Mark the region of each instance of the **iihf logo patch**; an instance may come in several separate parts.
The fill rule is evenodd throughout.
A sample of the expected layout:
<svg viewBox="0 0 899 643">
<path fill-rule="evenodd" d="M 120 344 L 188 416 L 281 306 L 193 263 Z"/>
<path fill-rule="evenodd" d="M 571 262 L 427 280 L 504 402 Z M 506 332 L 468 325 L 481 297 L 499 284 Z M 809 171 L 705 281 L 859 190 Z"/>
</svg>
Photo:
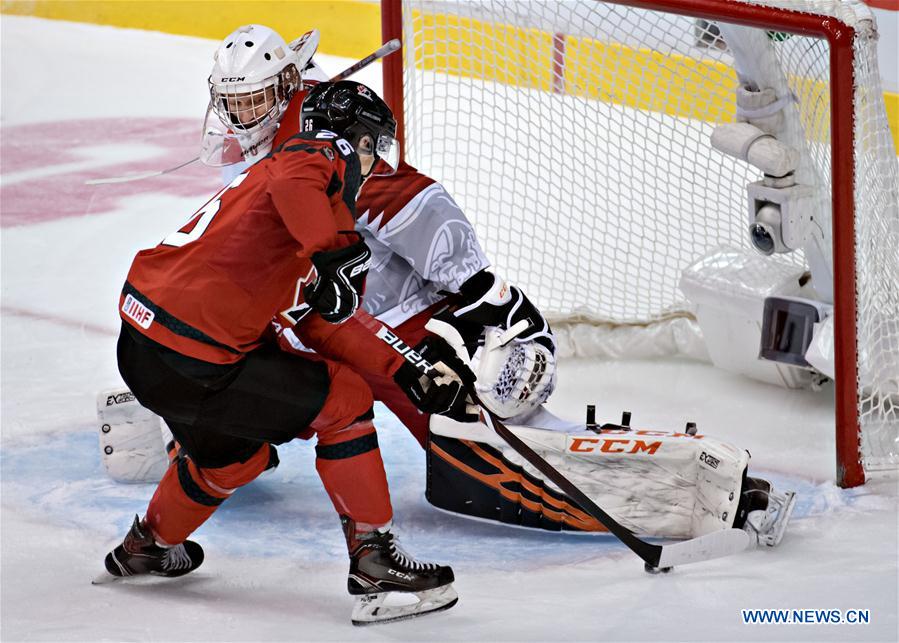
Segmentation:
<svg viewBox="0 0 899 643">
<path fill-rule="evenodd" d="M 357 90 L 359 94 L 366 97 L 367 99 L 372 100 L 372 95 L 368 87 L 361 85 L 357 85 Z"/>
<path fill-rule="evenodd" d="M 136 322 L 141 328 L 145 329 L 149 328 L 156 314 L 132 296 L 128 294 L 125 299 L 122 306 L 122 312 L 128 317 Z"/>
</svg>

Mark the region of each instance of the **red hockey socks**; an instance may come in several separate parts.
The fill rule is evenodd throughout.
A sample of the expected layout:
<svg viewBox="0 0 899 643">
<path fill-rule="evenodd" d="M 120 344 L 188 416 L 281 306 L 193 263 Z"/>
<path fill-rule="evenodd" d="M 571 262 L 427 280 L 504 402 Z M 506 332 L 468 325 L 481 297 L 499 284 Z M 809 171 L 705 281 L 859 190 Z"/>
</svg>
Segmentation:
<svg viewBox="0 0 899 643">
<path fill-rule="evenodd" d="M 393 518 L 387 482 L 374 427 L 371 421 L 373 399 L 369 388 L 358 374 L 342 365 L 328 361 L 331 384 L 325 404 L 308 429 L 318 437 L 316 448 L 316 468 L 338 514 L 347 516 L 357 523 L 376 527 L 385 525 Z"/>
<path fill-rule="evenodd" d="M 320 435 L 316 448 L 316 468 L 338 514 L 349 516 L 358 525 L 364 525 L 371 528 L 385 525 L 393 518 L 387 481 L 374 427 L 370 420 L 362 420 L 332 435 Z"/>
<path fill-rule="evenodd" d="M 146 521 L 160 545 L 175 545 L 182 542 L 212 515 L 218 507 L 233 491 L 255 479 L 265 468 L 269 462 L 270 448 L 265 444 L 247 461 L 218 468 L 200 468 L 187 457 L 177 457 L 170 465 L 159 484 L 147 510 Z"/>
</svg>

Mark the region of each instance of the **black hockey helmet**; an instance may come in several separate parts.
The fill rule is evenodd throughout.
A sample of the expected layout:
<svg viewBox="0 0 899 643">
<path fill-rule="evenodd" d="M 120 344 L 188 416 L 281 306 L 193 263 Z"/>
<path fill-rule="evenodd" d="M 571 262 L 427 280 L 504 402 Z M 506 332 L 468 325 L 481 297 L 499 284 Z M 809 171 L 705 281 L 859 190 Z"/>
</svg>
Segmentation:
<svg viewBox="0 0 899 643">
<path fill-rule="evenodd" d="M 399 160 L 399 145 L 396 139 L 396 121 L 389 107 L 375 92 L 365 85 L 354 81 L 340 81 L 335 83 L 323 82 L 311 89 L 302 104 L 302 122 L 304 131 L 329 130 L 343 137 L 356 148 L 361 138 L 366 134 L 370 135 L 374 144 L 373 153 L 378 161 L 375 174 L 392 174 L 396 170 Z"/>
</svg>

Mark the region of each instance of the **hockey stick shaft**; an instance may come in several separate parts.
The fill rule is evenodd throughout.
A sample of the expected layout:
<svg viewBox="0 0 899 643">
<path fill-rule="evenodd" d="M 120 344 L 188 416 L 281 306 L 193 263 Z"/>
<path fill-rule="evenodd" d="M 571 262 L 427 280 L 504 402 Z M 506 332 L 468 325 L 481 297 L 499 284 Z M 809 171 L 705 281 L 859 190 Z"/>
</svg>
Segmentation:
<svg viewBox="0 0 899 643">
<path fill-rule="evenodd" d="M 126 176 L 95 179 L 85 181 L 84 185 L 96 185 L 122 183 L 141 180 L 167 174 L 178 170 L 199 160 L 199 156 L 187 161 L 173 167 L 167 169 Z"/>
<path fill-rule="evenodd" d="M 383 58 L 400 49 L 401 43 L 399 39 L 392 39 L 380 47 L 371 54 L 360 60 L 331 78 L 329 82 L 337 82 L 347 78 L 374 62 Z"/>
<path fill-rule="evenodd" d="M 371 54 L 360 60 L 331 78 L 328 82 L 336 82 L 346 79 L 362 69 L 400 49 L 401 43 L 399 39 L 392 39 L 380 47 Z M 97 185 L 123 183 L 147 179 L 171 173 L 199 160 L 199 156 L 173 167 L 164 170 L 148 172 L 134 175 L 86 180 L 84 185 Z"/>
</svg>

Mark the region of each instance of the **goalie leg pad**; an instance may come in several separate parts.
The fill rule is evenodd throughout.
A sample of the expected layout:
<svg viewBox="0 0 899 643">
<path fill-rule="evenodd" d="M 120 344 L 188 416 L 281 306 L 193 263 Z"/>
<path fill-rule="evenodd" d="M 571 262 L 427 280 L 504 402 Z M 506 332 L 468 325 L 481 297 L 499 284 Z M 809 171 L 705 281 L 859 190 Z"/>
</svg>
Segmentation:
<svg viewBox="0 0 899 643">
<path fill-rule="evenodd" d="M 120 388 L 101 392 L 97 399 L 100 451 L 101 459 L 109 476 L 119 482 L 158 482 L 166 471 L 168 464 L 160 418 L 139 403 L 128 388 Z"/>
<path fill-rule="evenodd" d="M 604 527 L 567 498 L 565 494 L 551 487 L 541 479 L 525 471 L 522 466 L 509 461 L 497 447 L 486 444 L 432 434 L 427 449 L 426 499 L 434 506 L 456 514 L 518 526 L 553 531 L 605 531 Z"/>
<path fill-rule="evenodd" d="M 733 526 L 740 498 L 741 484 L 749 459 L 748 452 L 706 436 L 641 430 L 567 433 L 533 427 L 509 426 L 512 431 L 620 523 L 637 535 L 671 538 L 693 538 Z M 432 445 L 441 448 L 441 437 L 469 440 L 486 452 L 489 444 L 500 453 L 509 472 L 520 468 L 519 478 L 565 498 L 518 454 L 503 444 L 489 429 L 478 423 L 457 423 L 445 418 L 431 418 Z M 465 487 L 457 480 L 477 476 L 454 463 L 458 473 L 452 473 L 434 457 L 438 452 L 429 453 L 428 500 L 437 506 L 461 513 L 470 513 L 474 505 L 472 492 L 456 497 Z M 495 470 L 482 477 L 494 483 L 515 476 Z M 480 515 L 493 520 L 502 520 L 494 515 Z"/>
</svg>

